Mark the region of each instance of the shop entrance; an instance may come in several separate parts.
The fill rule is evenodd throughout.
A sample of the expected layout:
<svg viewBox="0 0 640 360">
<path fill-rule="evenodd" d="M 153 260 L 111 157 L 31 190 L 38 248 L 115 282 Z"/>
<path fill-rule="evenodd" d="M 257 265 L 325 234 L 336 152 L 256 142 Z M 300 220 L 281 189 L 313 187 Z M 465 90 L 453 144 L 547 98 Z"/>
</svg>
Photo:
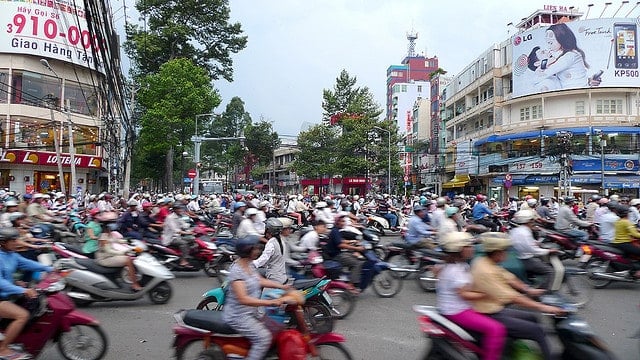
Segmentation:
<svg viewBox="0 0 640 360">
<path fill-rule="evenodd" d="M 539 187 L 529 186 L 525 187 L 519 187 L 518 194 L 518 198 L 520 199 L 524 199 L 527 195 L 531 195 L 534 199 L 539 199 L 540 197 Z"/>
<path fill-rule="evenodd" d="M 40 192 L 61 191 L 61 184 L 59 180 L 59 176 L 57 172 L 46 172 L 34 171 L 34 186 L 36 192 Z M 63 173 L 64 180 L 65 184 L 65 189 L 69 189 L 69 183 L 70 173 Z"/>
</svg>

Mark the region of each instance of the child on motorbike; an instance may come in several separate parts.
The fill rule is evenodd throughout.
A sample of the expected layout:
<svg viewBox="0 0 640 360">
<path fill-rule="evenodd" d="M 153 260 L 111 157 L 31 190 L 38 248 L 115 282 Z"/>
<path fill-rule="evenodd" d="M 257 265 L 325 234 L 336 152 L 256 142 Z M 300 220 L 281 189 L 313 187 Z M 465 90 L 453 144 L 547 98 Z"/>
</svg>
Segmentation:
<svg viewBox="0 0 640 360">
<path fill-rule="evenodd" d="M 2 266 L 0 269 L 0 318 L 13 320 L 6 328 L 4 334 L 4 338 L 0 343 L 0 359 L 5 360 L 14 360 L 31 359 L 30 355 L 11 349 L 9 346 L 18 336 L 29 319 L 29 312 L 16 304 L 12 301 L 21 296 L 25 296 L 29 298 L 37 298 L 37 293 L 34 289 L 26 288 L 22 285 L 14 282 L 14 274 L 17 269 L 32 271 L 40 271 L 51 272 L 53 268 L 42 265 L 37 262 L 30 260 L 24 258 L 15 252 L 18 245 L 19 232 L 14 228 L 2 228 L 0 231 L 0 263 Z"/>
<path fill-rule="evenodd" d="M 236 241 L 236 253 L 239 258 L 230 266 L 228 278 L 229 289 L 223 310 L 223 318 L 226 323 L 251 342 L 251 347 L 245 360 L 260 360 L 264 358 L 271 345 L 272 339 L 271 333 L 259 318 L 258 306 L 280 306 L 283 302 L 282 298 L 264 300 L 260 298 L 262 287 L 285 289 L 289 289 L 289 286 L 262 278 L 253 263 L 258 256 L 259 250 L 258 246 L 259 240 L 258 236 L 251 235 Z"/>
<path fill-rule="evenodd" d="M 439 271 L 438 275 L 439 279 L 436 289 L 438 308 L 443 315 L 462 327 L 466 329 L 482 333 L 483 337 L 482 344 L 484 351 L 482 359 L 487 360 L 500 360 L 506 337 L 506 328 L 497 321 L 473 310 L 470 301 L 485 297 L 484 293 L 472 291 L 472 278 L 467 261 L 472 258 L 474 253 L 473 239 L 470 233 L 454 231 L 444 235 L 441 239 L 441 246 L 447 254 L 446 264 Z"/>
</svg>

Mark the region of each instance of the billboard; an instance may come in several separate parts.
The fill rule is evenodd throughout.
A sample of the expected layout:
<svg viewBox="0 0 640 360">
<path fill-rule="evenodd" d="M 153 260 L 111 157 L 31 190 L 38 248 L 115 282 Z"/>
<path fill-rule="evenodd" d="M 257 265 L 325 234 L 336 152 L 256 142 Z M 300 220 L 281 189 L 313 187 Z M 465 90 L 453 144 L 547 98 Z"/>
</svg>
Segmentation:
<svg viewBox="0 0 640 360">
<path fill-rule="evenodd" d="M 4 27 L 0 34 L 0 52 L 22 54 L 57 59 L 104 72 L 102 60 L 95 56 L 100 50 L 104 42 L 96 36 L 89 33 L 83 5 L 84 1 L 72 0 L 44 0 L 28 2 L 5 0 L 0 0 L 0 23 Z"/>
<path fill-rule="evenodd" d="M 557 24 L 520 33 L 512 37 L 513 97 L 560 90 L 594 87 L 638 87 L 640 80 L 637 49 L 639 20 L 635 18 L 617 18 L 615 19 L 593 19 Z"/>
</svg>

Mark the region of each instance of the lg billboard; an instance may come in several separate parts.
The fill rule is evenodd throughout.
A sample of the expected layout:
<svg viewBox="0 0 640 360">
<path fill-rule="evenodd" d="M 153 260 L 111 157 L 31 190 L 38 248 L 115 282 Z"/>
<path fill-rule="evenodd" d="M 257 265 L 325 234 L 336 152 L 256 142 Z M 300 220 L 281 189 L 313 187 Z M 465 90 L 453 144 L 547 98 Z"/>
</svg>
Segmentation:
<svg viewBox="0 0 640 360">
<path fill-rule="evenodd" d="M 520 33 L 512 37 L 513 51 L 513 97 L 561 90 L 594 87 L 638 87 L 640 83 L 637 48 L 638 42 L 638 18 L 621 18 L 619 19 L 594 19 L 557 24 Z"/>
</svg>

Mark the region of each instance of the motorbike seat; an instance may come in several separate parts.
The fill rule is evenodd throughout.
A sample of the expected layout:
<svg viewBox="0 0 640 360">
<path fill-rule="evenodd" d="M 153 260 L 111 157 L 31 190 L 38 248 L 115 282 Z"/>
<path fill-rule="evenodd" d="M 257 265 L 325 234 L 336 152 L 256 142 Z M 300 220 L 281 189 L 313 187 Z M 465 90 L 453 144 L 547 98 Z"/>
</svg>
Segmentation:
<svg viewBox="0 0 640 360">
<path fill-rule="evenodd" d="M 197 328 L 211 331 L 215 333 L 228 335 L 237 334 L 237 332 L 226 323 L 224 321 L 222 317 L 222 311 L 200 310 L 192 309 L 186 311 L 183 318 L 184 324 Z"/>
<path fill-rule="evenodd" d="M 613 253 L 620 255 L 622 255 L 625 253 L 624 252 L 616 247 L 603 244 L 595 244 L 593 246 L 601 250 Z"/>
<path fill-rule="evenodd" d="M 420 248 L 415 250 L 424 255 L 437 258 L 443 258 L 445 254 L 443 252 L 431 249 L 425 248 Z"/>
<path fill-rule="evenodd" d="M 295 289 L 300 290 L 313 287 L 317 285 L 323 279 L 316 278 L 318 279 L 299 279 L 294 281 L 293 286 Z"/>
<path fill-rule="evenodd" d="M 96 260 L 88 259 L 76 259 L 76 262 L 82 266 L 86 267 L 90 271 L 97 273 L 104 274 L 114 274 L 122 271 L 122 267 L 105 267 L 97 264 Z"/>
<path fill-rule="evenodd" d="M 412 245 L 405 242 L 394 242 L 390 244 L 392 245 L 390 246 L 396 247 L 402 249 L 411 249 L 412 247 Z"/>
</svg>

